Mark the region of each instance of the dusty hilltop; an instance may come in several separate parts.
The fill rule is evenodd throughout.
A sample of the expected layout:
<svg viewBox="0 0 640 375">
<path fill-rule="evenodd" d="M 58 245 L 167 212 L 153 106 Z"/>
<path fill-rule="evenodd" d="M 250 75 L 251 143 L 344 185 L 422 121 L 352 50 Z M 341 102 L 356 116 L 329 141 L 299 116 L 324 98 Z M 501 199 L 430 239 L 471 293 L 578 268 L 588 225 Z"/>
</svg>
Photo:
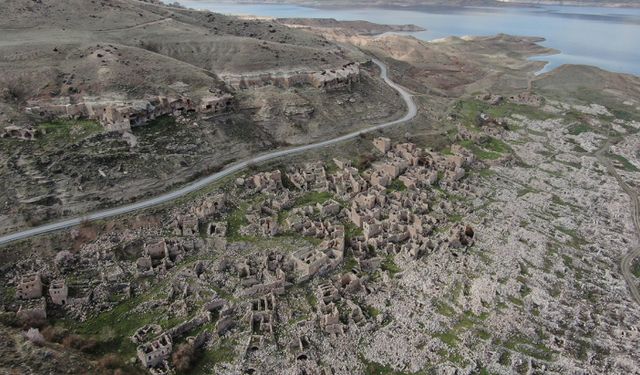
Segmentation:
<svg viewBox="0 0 640 375">
<path fill-rule="evenodd" d="M 549 374 L 596 373 L 627 374 L 638 372 L 640 314 L 635 296 L 639 285 L 637 188 L 640 183 L 640 78 L 572 64 L 536 77 L 542 64 L 529 56 L 553 53 L 536 38 L 503 35 L 422 41 L 406 36 L 371 37 L 393 26 L 326 20 L 237 18 L 132 0 L 103 2 L 11 0 L 0 5 L 0 77 L 0 231 L 10 233 L 58 219 L 134 202 L 168 191 L 257 154 L 325 140 L 403 117 L 407 109 L 399 94 L 382 79 L 372 57 L 388 66 L 389 78 L 410 90 L 420 111 L 412 120 L 331 146 L 254 165 L 190 195 L 164 205 L 17 242 L 0 248 L 0 373 L 145 374 Z"/>
</svg>

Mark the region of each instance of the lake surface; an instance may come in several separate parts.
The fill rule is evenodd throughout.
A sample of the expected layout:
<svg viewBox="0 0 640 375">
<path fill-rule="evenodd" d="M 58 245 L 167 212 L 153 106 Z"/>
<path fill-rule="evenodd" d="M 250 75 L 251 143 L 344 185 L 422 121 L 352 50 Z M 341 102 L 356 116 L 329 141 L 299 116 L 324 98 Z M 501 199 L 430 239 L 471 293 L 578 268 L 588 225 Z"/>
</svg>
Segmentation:
<svg viewBox="0 0 640 375">
<path fill-rule="evenodd" d="M 338 20 L 363 20 L 385 24 L 416 24 L 428 30 L 410 34 L 425 41 L 451 36 L 508 34 L 545 37 L 543 45 L 560 50 L 559 54 L 551 56 L 539 56 L 531 59 L 549 62 L 542 72 L 550 70 L 563 64 L 580 64 L 593 65 L 612 71 L 640 75 L 640 9 L 625 9 L 559 6 L 504 8 L 446 8 L 425 7 L 412 9 L 350 8 L 343 9 L 327 8 L 315 8 L 293 5 L 237 4 L 221 3 L 209 0 L 178 0 L 181 4 L 190 8 L 205 9 L 224 14 L 267 16 L 272 17 L 334 18 Z"/>
</svg>

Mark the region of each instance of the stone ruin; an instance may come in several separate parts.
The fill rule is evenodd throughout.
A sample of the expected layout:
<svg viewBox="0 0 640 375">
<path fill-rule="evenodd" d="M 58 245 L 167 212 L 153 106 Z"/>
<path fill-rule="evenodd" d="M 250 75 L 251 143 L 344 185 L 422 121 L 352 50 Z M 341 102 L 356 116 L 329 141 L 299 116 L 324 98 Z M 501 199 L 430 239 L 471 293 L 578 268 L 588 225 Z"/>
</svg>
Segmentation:
<svg viewBox="0 0 640 375">
<path fill-rule="evenodd" d="M 358 82 L 360 78 L 360 66 L 356 63 L 352 62 L 342 66 L 341 68 L 335 69 L 325 70 L 321 72 L 317 72 L 312 75 L 311 82 L 314 86 L 329 91 L 351 86 L 354 82 Z"/>
<path fill-rule="evenodd" d="M 54 280 L 50 283 L 49 292 L 52 302 L 57 305 L 66 305 L 68 301 L 68 287 L 64 279 L 58 279 Z"/>
<path fill-rule="evenodd" d="M 199 112 L 206 114 L 215 114 L 225 112 L 232 108 L 234 100 L 234 96 L 232 94 L 224 92 L 218 90 L 214 94 L 203 97 L 200 102 L 199 107 Z"/>
<path fill-rule="evenodd" d="M 42 116 L 61 118 L 98 120 L 107 131 L 126 131 L 136 126 L 140 126 L 160 116 L 167 115 L 173 115 L 188 111 L 195 111 L 195 107 L 189 98 L 179 97 L 154 96 L 143 99 L 135 100 L 118 99 L 116 98 L 110 99 L 87 97 L 77 100 L 69 97 L 59 98 L 53 102 L 30 101 L 25 112 Z"/>
<path fill-rule="evenodd" d="M 59 98 L 49 102 L 44 102 L 36 100 L 29 101 L 25 111 L 29 113 L 47 117 L 98 120 L 107 131 L 127 131 L 134 127 L 144 125 L 150 121 L 165 115 L 179 115 L 188 112 L 199 112 L 209 114 L 214 114 L 224 112 L 230 109 L 233 104 L 233 96 L 228 93 L 218 92 L 220 93 L 202 98 L 199 105 L 195 105 L 190 98 L 183 96 L 150 96 L 143 99 L 135 99 L 84 97 L 79 99 L 68 97 Z"/>
<path fill-rule="evenodd" d="M 282 173 L 278 170 L 270 172 L 264 172 L 256 174 L 252 178 L 245 182 L 246 187 L 255 189 L 256 191 L 263 192 L 277 192 L 283 189 L 282 180 Z"/>
<path fill-rule="evenodd" d="M 377 150 L 384 154 L 386 154 L 391 148 L 391 139 L 383 137 L 379 137 L 374 139 L 372 143 Z"/>
<path fill-rule="evenodd" d="M 459 248 L 472 246 L 475 242 L 474 237 L 475 233 L 472 227 L 468 225 L 465 226 L 460 224 L 455 226 L 450 229 L 449 243 L 449 247 L 455 249 Z"/>
<path fill-rule="evenodd" d="M 136 344 L 142 344 L 148 342 L 153 338 L 156 337 L 162 333 L 162 327 L 156 324 L 150 324 L 145 326 L 138 328 L 132 337 L 131 336 L 131 341 Z"/>
<path fill-rule="evenodd" d="M 334 69 L 330 69 L 319 71 L 273 71 L 261 72 L 250 74 L 228 74 L 220 76 L 227 85 L 236 89 L 246 89 L 271 85 L 281 88 L 287 88 L 308 85 L 327 91 L 336 90 L 349 87 L 354 83 L 360 80 L 360 63 L 351 62 Z"/>
<path fill-rule="evenodd" d="M 322 302 L 318 304 L 318 312 L 320 316 L 320 325 L 324 331 L 332 336 L 340 336 L 344 334 L 344 328 L 342 323 L 340 320 L 340 314 L 338 309 L 336 305 L 332 302 L 327 305 Z"/>
<path fill-rule="evenodd" d="M 156 339 L 145 344 L 138 346 L 137 351 L 137 355 L 144 367 L 149 368 L 159 367 L 162 368 L 168 368 L 167 360 L 172 352 L 172 347 L 173 343 L 171 338 L 168 334 L 163 334 Z"/>
<path fill-rule="evenodd" d="M 216 324 L 211 335 L 224 335 L 235 328 L 251 328 L 240 332 L 246 340 L 250 365 L 273 347 L 276 323 L 291 316 L 288 305 L 276 306 L 276 299 L 290 286 L 321 275 L 323 280 L 311 281 L 316 304 L 306 322 L 297 322 L 290 348 L 292 356 L 303 367 L 314 362 L 307 334 L 319 328 L 325 335 L 338 336 L 367 326 L 375 317 L 363 304 L 363 296 L 382 285 L 372 283 L 372 274 L 378 271 L 383 284 L 402 273 L 385 268 L 388 260 L 404 264 L 441 248 L 471 246 L 476 236 L 471 227 L 457 223 L 449 233 L 435 232 L 452 206 L 445 201 L 435 201 L 431 185 L 461 187 L 456 179 L 447 179 L 447 171 L 455 171 L 473 162 L 473 156 L 464 149 L 452 146 L 451 155 L 441 156 L 408 143 L 392 144 L 387 138 L 377 138 L 373 145 L 384 155 L 367 170 L 359 171 L 347 162 L 337 161 L 338 170 L 328 174 L 322 163 L 311 163 L 290 169 L 287 176 L 296 188 L 283 186 L 283 174 L 279 171 L 258 173 L 245 179 L 235 187 L 243 199 L 259 192 L 266 192 L 247 207 L 248 226 L 259 228 L 254 235 L 264 237 L 296 233 L 309 241 L 291 251 L 272 250 L 252 256 L 234 252 L 238 244 L 229 245 L 230 256 L 219 269 L 227 275 L 211 273 L 212 260 L 204 259 L 179 270 L 166 298 L 149 302 L 166 313 L 185 320 L 166 330 L 156 325 L 141 326 L 130 338 L 138 346 L 137 356 L 151 374 L 166 374 L 171 372 L 169 357 L 174 343 L 179 337 L 210 322 Z M 187 209 L 175 210 L 168 222 L 174 236 L 162 237 L 155 230 L 145 236 L 145 241 L 132 243 L 142 254 L 131 268 L 114 262 L 101 265 L 102 284 L 109 284 L 97 300 L 106 301 L 112 286 L 121 283 L 133 267 L 139 275 L 174 275 L 165 272 L 192 250 L 206 249 L 219 239 L 226 245 L 227 224 L 223 215 L 227 205 L 224 194 L 197 201 Z M 26 275 L 16 289 L 33 298 L 24 303 L 20 311 L 25 317 L 46 314 L 42 292 L 32 294 L 34 278 Z M 65 304 L 65 280 L 54 280 L 48 293 L 54 303 Z M 325 191 L 335 198 L 301 205 L 298 199 L 308 191 Z M 376 181 L 375 173 L 389 181 L 397 179 L 405 184 L 406 190 L 386 182 Z M 108 261 L 109 251 L 102 251 L 96 258 Z M 226 298 L 214 285 L 233 295 L 233 299 Z M 351 251 L 348 269 L 344 257 L 348 247 Z M 191 310 L 200 302 L 204 303 L 199 313 Z"/>
<path fill-rule="evenodd" d="M 174 241 L 168 243 L 164 238 L 160 238 L 146 242 L 143 246 L 143 251 L 141 256 L 136 260 L 135 265 L 136 271 L 138 276 L 151 276 L 157 274 L 163 274 L 184 258 L 186 250 L 182 243 Z"/>
<path fill-rule="evenodd" d="M 309 357 L 308 351 L 310 348 L 310 343 L 308 338 L 304 336 L 295 336 L 290 342 L 288 346 L 288 352 L 295 357 L 295 359 L 299 361 L 302 360 L 307 360 Z"/>
<path fill-rule="evenodd" d="M 41 277 L 39 273 L 29 273 L 21 277 L 19 282 L 16 288 L 16 298 L 22 300 L 26 300 L 38 298 L 41 298 L 43 294 L 43 286 Z"/>
<path fill-rule="evenodd" d="M 318 273 L 328 271 L 336 268 L 342 261 L 344 257 L 344 252 L 334 248 L 328 247 L 324 249 L 318 249 L 312 248 L 299 250 L 293 253 L 291 257 L 295 265 L 295 270 L 300 274 L 298 281 L 302 281 L 308 279 Z"/>
<path fill-rule="evenodd" d="M 191 236 L 199 234 L 199 221 L 198 217 L 194 214 L 185 214 L 177 217 L 169 226 L 173 228 L 174 235 L 181 236 Z"/>
<path fill-rule="evenodd" d="M 287 176 L 293 185 L 297 188 L 303 191 L 312 191 L 321 192 L 328 191 L 329 185 L 323 162 L 317 162 L 315 163 L 306 163 L 303 168 L 294 170 L 293 172 L 287 174 Z"/>
<path fill-rule="evenodd" d="M 39 131 L 30 127 L 25 128 L 11 125 L 13 126 L 8 126 L 3 129 L 0 133 L 0 138 L 11 138 L 23 140 L 34 140 L 39 133 Z"/>
<path fill-rule="evenodd" d="M 46 300 L 43 296 L 39 298 L 37 298 L 24 301 L 20 304 L 19 308 L 16 314 L 17 318 L 23 322 L 28 322 L 33 321 L 42 320 L 46 319 L 47 315 L 46 310 Z"/>
<path fill-rule="evenodd" d="M 241 285 L 245 288 L 239 294 L 243 296 L 251 296 L 269 294 L 283 294 L 287 285 L 285 267 L 286 269 L 286 259 L 283 255 L 274 252 L 254 261 L 247 260 L 238 263 L 234 266 L 241 281 Z"/>
<path fill-rule="evenodd" d="M 270 293 L 262 297 L 253 300 L 250 305 L 247 313 L 245 316 L 244 320 L 250 325 L 252 334 L 264 337 L 272 337 L 273 335 L 274 318 L 276 306 L 276 299 L 274 294 Z"/>
</svg>

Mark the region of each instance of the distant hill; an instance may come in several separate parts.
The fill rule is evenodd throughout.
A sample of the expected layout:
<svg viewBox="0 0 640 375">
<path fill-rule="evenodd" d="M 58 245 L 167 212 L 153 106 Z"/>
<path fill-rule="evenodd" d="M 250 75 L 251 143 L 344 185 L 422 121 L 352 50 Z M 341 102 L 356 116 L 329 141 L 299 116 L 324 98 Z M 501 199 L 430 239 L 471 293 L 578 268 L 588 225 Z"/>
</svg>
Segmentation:
<svg viewBox="0 0 640 375">
<path fill-rule="evenodd" d="M 233 0 L 223 0 L 223 2 L 244 3 L 271 3 L 273 4 L 292 3 L 319 6 L 348 6 L 352 5 L 383 6 L 389 7 L 398 6 L 406 7 L 407 6 L 503 6 L 526 5 L 556 5 L 579 6 L 620 7 L 640 7 L 640 0 Z"/>
</svg>

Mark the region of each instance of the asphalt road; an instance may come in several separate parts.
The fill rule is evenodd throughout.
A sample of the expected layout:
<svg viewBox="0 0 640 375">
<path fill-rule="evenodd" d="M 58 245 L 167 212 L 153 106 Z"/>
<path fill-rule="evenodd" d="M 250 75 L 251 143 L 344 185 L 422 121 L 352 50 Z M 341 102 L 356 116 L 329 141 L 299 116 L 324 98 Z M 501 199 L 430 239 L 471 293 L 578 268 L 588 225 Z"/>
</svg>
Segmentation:
<svg viewBox="0 0 640 375">
<path fill-rule="evenodd" d="M 0 237 L 0 245 L 4 245 L 15 241 L 27 239 L 36 236 L 65 229 L 79 225 L 84 222 L 89 222 L 101 220 L 164 204 L 201 189 L 208 185 L 240 171 L 250 166 L 274 159 L 325 147 L 358 137 L 360 135 L 402 123 L 413 119 L 417 114 L 417 107 L 410 93 L 402 87 L 389 79 L 386 65 L 377 59 L 372 60 L 381 70 L 381 77 L 386 83 L 400 94 L 407 107 L 407 112 L 403 117 L 397 120 L 369 127 L 335 138 L 316 143 L 262 154 L 246 160 L 232 164 L 218 172 L 191 183 L 177 190 L 166 193 L 153 198 L 115 208 L 89 213 L 83 216 L 50 223 Z"/>
</svg>

